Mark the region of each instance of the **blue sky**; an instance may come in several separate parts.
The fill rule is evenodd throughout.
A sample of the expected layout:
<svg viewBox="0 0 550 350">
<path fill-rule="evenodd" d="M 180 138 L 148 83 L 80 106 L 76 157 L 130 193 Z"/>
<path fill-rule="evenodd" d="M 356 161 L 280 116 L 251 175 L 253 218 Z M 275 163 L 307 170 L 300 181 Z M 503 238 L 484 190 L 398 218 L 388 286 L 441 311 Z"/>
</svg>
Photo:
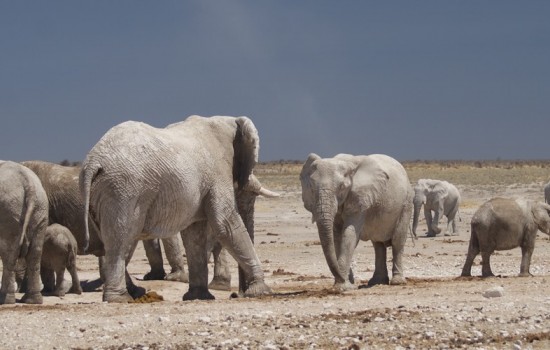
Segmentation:
<svg viewBox="0 0 550 350">
<path fill-rule="evenodd" d="M 0 1 L 0 159 L 20 160 L 39 159 L 57 162 L 66 159 L 79 161 L 110 127 L 127 120 L 140 120 L 159 127 L 181 120 L 190 115 L 249 115 L 260 132 L 262 161 L 283 159 L 304 160 L 311 151 L 327 157 L 339 153 L 365 154 L 384 153 L 401 160 L 430 159 L 550 159 L 550 1 L 287 1 L 124 1 Z"/>
</svg>

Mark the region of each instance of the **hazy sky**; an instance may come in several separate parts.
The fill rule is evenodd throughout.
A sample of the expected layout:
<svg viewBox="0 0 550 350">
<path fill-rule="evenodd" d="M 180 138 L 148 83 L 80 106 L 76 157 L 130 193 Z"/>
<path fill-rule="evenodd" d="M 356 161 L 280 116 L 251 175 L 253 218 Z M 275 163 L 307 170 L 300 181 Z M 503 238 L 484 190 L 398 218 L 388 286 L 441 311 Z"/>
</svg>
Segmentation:
<svg viewBox="0 0 550 350">
<path fill-rule="evenodd" d="M 0 0 L 0 159 L 80 160 L 110 127 L 127 120 L 139 120 L 161 127 L 193 115 L 248 115 L 260 132 L 262 161 L 285 159 L 304 160 L 311 151 L 327 157 L 341 152 L 356 154 L 384 153 L 401 160 L 432 159 L 550 159 L 550 1 L 327 1 L 317 0 L 227 1 L 97 1 L 50 1 Z"/>
</svg>

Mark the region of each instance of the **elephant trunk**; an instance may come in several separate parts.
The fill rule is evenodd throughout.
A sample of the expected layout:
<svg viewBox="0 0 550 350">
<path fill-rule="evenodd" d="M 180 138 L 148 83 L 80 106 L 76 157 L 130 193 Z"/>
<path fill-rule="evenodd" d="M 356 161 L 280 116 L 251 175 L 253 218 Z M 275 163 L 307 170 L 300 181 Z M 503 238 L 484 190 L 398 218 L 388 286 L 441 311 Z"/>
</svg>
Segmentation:
<svg viewBox="0 0 550 350">
<path fill-rule="evenodd" d="M 423 203 L 420 203 L 414 202 L 413 220 L 412 229 L 414 236 L 416 236 L 416 231 L 418 224 L 420 211 L 422 204 Z"/>
<path fill-rule="evenodd" d="M 336 253 L 334 241 L 334 217 L 336 213 L 336 199 L 329 198 L 328 193 L 330 192 L 319 191 L 317 201 L 316 218 L 321 246 L 328 265 L 331 272 L 335 278 L 335 283 L 344 283 L 346 279 L 340 270 Z"/>
</svg>

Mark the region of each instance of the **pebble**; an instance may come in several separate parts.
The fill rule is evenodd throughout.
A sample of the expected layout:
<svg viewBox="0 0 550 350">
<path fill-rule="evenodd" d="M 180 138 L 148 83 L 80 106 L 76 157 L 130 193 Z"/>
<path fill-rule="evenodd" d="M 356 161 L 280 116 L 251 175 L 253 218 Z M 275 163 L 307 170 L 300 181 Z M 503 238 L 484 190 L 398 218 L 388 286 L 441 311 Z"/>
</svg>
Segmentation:
<svg viewBox="0 0 550 350">
<path fill-rule="evenodd" d="M 500 286 L 496 286 L 487 290 L 482 294 L 485 298 L 489 298 L 502 297 L 504 294 L 504 288 Z"/>
</svg>

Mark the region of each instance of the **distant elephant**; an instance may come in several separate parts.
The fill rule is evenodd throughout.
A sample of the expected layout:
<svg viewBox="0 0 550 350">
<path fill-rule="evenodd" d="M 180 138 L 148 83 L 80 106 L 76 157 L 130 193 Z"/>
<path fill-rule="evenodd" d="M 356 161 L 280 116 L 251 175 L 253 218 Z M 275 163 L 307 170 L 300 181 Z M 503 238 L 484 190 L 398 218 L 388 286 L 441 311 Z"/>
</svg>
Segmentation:
<svg viewBox="0 0 550 350">
<path fill-rule="evenodd" d="M 184 300 L 215 298 L 208 290 L 207 241 L 206 225 L 210 225 L 216 236 L 243 269 L 246 277 L 245 296 L 256 296 L 272 292 L 264 281 L 264 274 L 250 238 L 237 207 L 234 183 L 241 189 L 245 186 L 254 166 L 258 161 L 259 139 L 255 126 L 247 117 L 209 117 L 190 116 L 185 121 L 169 125 L 165 128 L 156 128 L 143 123 L 129 121 L 111 128 L 89 152 L 82 166 L 80 177 L 80 187 L 85 205 L 85 222 L 99 227 L 99 235 L 105 247 L 105 261 L 104 268 L 105 280 L 103 300 L 110 302 L 126 302 L 131 299 L 124 285 L 125 258 L 130 254 L 138 241 L 144 239 L 165 238 L 180 230 L 186 252 L 189 271 L 189 291 L 182 296 Z"/>
<path fill-rule="evenodd" d="M 3 269 L 0 291 L 0 304 L 11 304 L 16 302 L 15 293 L 16 289 L 15 276 L 16 265 L 18 258 L 24 259 L 26 264 L 26 273 L 28 277 L 27 289 L 22 299 L 23 302 L 31 304 L 41 304 L 43 300 L 40 290 L 41 286 L 40 277 L 40 264 L 45 233 L 48 222 L 48 200 L 45 192 L 37 176 L 27 168 L 17 163 L 9 161 L 0 161 L 0 253 Z"/>
<path fill-rule="evenodd" d="M 550 204 L 550 182 L 544 186 L 544 191 L 545 203 Z"/>
<path fill-rule="evenodd" d="M 180 238 L 176 235 L 168 245 L 165 238 L 163 241 L 166 256 L 172 269 L 172 273 L 167 276 L 164 271 L 162 254 L 158 239 L 143 242 L 151 242 L 151 244 L 144 245 L 147 258 L 151 267 L 151 271 L 144 276 L 144 280 L 159 279 L 176 280 L 171 276 L 182 270 L 177 267 L 183 263 L 183 249 Z M 254 237 L 254 207 L 256 197 L 261 195 L 268 198 L 279 197 L 279 194 L 264 188 L 255 175 L 251 174 L 247 183 L 244 188 L 240 191 L 236 188 L 236 194 L 239 213 L 244 221 L 252 241 Z M 230 262 L 228 258 L 226 249 L 223 249 L 219 241 L 207 243 L 209 247 L 208 251 L 212 253 L 214 260 L 214 266 L 213 277 L 211 281 L 208 285 L 209 289 L 224 290 L 231 290 L 231 285 Z M 240 291 L 244 293 L 243 286 L 243 281 L 240 282 Z M 212 229 L 208 226 L 209 233 Z"/>
<path fill-rule="evenodd" d="M 312 213 L 312 220 L 317 223 L 321 245 L 329 267 L 335 278 L 335 288 L 341 290 L 352 289 L 353 277 L 350 266 L 354 250 L 359 240 L 372 240 L 375 252 L 375 271 L 368 285 L 390 283 L 386 263 L 386 247 L 392 246 L 393 263 L 391 284 L 403 284 L 407 282 L 403 274 L 402 259 L 411 213 L 413 192 L 406 172 L 401 164 L 389 156 L 377 154 L 365 156 L 355 156 L 341 153 L 333 158 L 323 159 L 315 154 L 310 154 L 302 169 L 300 176 L 304 207 Z"/>
<path fill-rule="evenodd" d="M 476 256 L 481 252 L 482 260 L 482 277 L 494 276 L 490 266 L 490 256 L 496 250 L 508 250 L 521 246 L 522 257 L 519 277 L 531 276 L 529 271 L 532 254 L 534 250 L 536 236 L 538 230 L 550 235 L 550 205 L 540 202 L 525 200 L 518 200 L 506 198 L 494 198 L 482 204 L 472 217 L 471 226 L 471 236 L 466 260 L 462 272 L 461 276 L 471 276 L 471 266 Z"/>
<path fill-rule="evenodd" d="M 69 230 L 64 226 L 57 224 L 47 226 L 44 242 L 41 264 L 41 272 L 42 282 L 44 286 L 43 292 L 50 293 L 60 297 L 65 295 L 64 285 L 63 287 L 65 269 L 69 270 L 72 280 L 72 285 L 68 292 L 70 293 L 81 294 L 82 292 L 77 272 L 76 260 L 77 250 L 77 244 L 75 239 Z"/>
<path fill-rule="evenodd" d="M 97 231 L 94 226 L 91 226 L 87 234 L 84 219 L 84 203 L 80 193 L 79 185 L 78 181 L 81 168 L 77 166 L 63 166 L 58 164 L 42 161 L 25 161 L 20 163 L 33 171 L 39 178 L 47 195 L 49 204 L 49 224 L 57 223 L 65 227 L 70 231 L 77 242 L 78 249 L 77 251 L 79 255 L 83 255 L 92 254 L 100 258 L 100 266 L 102 258 L 105 253 L 104 248 Z M 128 274 L 126 274 L 127 284 L 127 288 L 133 295 L 138 296 L 145 293 L 144 289 L 136 286 Z"/>
<path fill-rule="evenodd" d="M 455 217 L 459 209 L 461 198 L 459 191 L 454 185 L 446 181 L 426 179 L 419 179 L 414 188 L 415 195 L 413 201 L 414 207 L 412 231 L 415 237 L 421 207 L 424 206 L 424 213 L 428 230 L 427 237 L 434 237 L 442 231 L 438 225 L 440 218 L 445 215 L 448 221 L 445 235 L 457 235 Z M 432 220 L 432 210 L 434 215 Z"/>
</svg>

